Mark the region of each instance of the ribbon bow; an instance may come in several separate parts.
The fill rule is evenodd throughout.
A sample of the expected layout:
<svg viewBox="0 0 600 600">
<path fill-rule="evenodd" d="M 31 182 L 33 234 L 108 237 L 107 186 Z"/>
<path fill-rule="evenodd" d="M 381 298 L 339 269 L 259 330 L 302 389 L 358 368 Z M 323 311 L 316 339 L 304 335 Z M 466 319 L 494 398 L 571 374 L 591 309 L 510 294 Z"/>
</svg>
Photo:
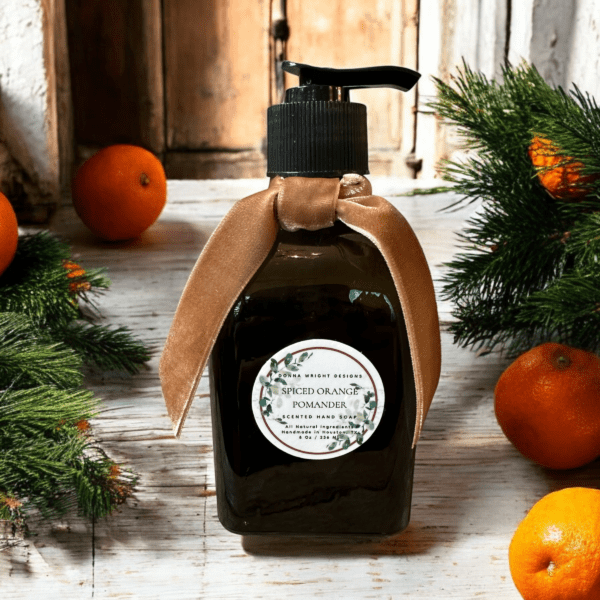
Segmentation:
<svg viewBox="0 0 600 600">
<path fill-rule="evenodd" d="M 405 318 L 416 390 L 417 406 L 413 448 L 417 441 L 439 380 L 441 361 L 439 322 L 431 274 L 421 247 L 410 225 L 397 209 L 385 199 L 371 194 L 371 182 L 359 175 L 346 175 L 341 181 L 336 178 L 273 177 L 268 189 L 245 198 L 236 203 L 223 219 L 208 241 L 191 273 L 180 300 L 161 357 L 159 370 L 165 402 L 177 436 L 181 430 L 212 348 L 224 321 L 238 297 L 271 250 L 280 227 L 289 231 L 300 229 L 315 230 L 330 226 L 338 219 L 373 242 L 382 254 L 390 270 Z"/>
</svg>

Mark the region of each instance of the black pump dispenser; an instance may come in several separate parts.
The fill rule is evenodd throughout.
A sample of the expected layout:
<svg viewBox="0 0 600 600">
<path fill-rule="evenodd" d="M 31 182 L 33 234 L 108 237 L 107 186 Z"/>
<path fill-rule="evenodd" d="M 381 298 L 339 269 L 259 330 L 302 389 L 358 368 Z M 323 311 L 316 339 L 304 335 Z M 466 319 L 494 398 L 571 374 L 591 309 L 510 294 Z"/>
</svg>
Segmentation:
<svg viewBox="0 0 600 600">
<path fill-rule="evenodd" d="M 319 67 L 284 60 L 282 67 L 284 71 L 299 76 L 299 87 L 288 88 L 284 103 L 269 107 L 267 114 L 268 163 L 267 176 L 340 177 L 347 173 L 368 174 L 367 114 L 365 105 L 349 101 L 349 89 L 386 87 L 404 91 L 410 90 L 418 81 L 420 74 L 410 69 L 396 66 L 384 66 L 349 69 L 339 69 Z"/>
</svg>

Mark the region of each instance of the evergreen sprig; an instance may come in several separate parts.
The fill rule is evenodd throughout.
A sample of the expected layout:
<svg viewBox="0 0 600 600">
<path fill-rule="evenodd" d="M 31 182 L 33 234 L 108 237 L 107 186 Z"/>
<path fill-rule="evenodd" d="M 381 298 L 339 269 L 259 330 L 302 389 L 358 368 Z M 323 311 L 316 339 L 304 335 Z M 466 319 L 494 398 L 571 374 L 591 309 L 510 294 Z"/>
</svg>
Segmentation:
<svg viewBox="0 0 600 600">
<path fill-rule="evenodd" d="M 33 235 L 27 235 L 20 238 L 15 258 L 0 280 L 0 312 L 24 314 L 42 332 L 47 340 L 67 345 L 74 349 L 85 363 L 106 370 L 123 370 L 133 373 L 137 372 L 142 364 L 149 360 L 150 353 L 147 347 L 136 339 L 126 327 L 114 329 L 92 323 L 94 311 L 82 311 L 81 304 L 93 308 L 93 296 L 105 291 L 111 283 L 103 269 L 84 269 L 70 260 L 69 247 L 46 232 Z"/>
<path fill-rule="evenodd" d="M 61 339 L 82 357 L 85 362 L 105 371 L 126 371 L 132 374 L 138 373 L 141 365 L 149 359 L 149 350 L 134 338 L 129 328 L 123 326 L 116 328 L 109 328 L 105 326 L 92 323 L 74 322 L 60 330 Z"/>
<path fill-rule="evenodd" d="M 26 314 L 40 326 L 53 326 L 80 318 L 80 313 L 77 303 L 77 297 L 89 302 L 89 291 L 99 292 L 109 287 L 110 282 L 101 269 L 86 270 L 84 275 L 67 279 L 68 270 L 64 267 L 70 256 L 69 247 L 46 232 L 41 232 L 37 234 L 21 236 L 14 259 L 1 278 L 0 311 Z M 90 284 L 77 288 L 74 284 L 81 283 L 83 277 Z"/>
<path fill-rule="evenodd" d="M 453 302 L 456 321 L 450 327 L 458 344 L 492 348 L 500 344 L 512 356 L 544 341 L 557 341 L 596 351 L 600 349 L 600 267 L 600 179 L 586 185 L 587 197 L 581 202 L 554 199 L 541 184 L 527 151 L 535 135 L 550 140 L 567 163 L 583 164 L 582 175 L 598 175 L 600 171 L 600 111 L 594 99 L 575 88 L 569 93 L 547 84 L 533 66 L 524 63 L 516 67 L 504 65 L 501 82 L 492 80 L 464 65 L 449 85 L 436 78 L 437 97 L 430 105 L 445 122 L 456 127 L 467 153 L 462 160 L 443 161 L 440 166 L 443 178 L 452 183 L 460 199 L 450 206 L 481 200 L 481 206 L 460 234 L 460 252 L 447 265 L 448 271 L 443 280 L 443 297 Z"/>
<path fill-rule="evenodd" d="M 100 411 L 100 403 L 90 391 L 83 389 L 83 365 L 91 365 L 104 370 L 118 370 L 135 373 L 149 357 L 150 351 L 125 328 L 110 328 L 92 321 L 97 311 L 82 311 L 83 306 L 90 306 L 94 294 L 106 290 L 110 282 L 102 270 L 86 270 L 71 260 L 68 246 L 47 233 L 20 236 L 16 257 L 0 279 L 0 518 L 21 524 L 33 507 L 46 517 L 63 513 L 69 507 L 76 506 L 83 515 L 94 518 L 107 515 L 130 495 L 136 480 L 135 476 L 112 461 L 93 440 L 89 421 Z"/>
<path fill-rule="evenodd" d="M 39 329 L 27 316 L 16 313 L 5 312 L 0 314 L 0 381 L 24 388 L 40 385 L 53 385 L 60 388 L 78 387 L 83 384 L 83 376 L 81 371 L 82 361 L 78 353 L 60 342 L 54 342 Z"/>
<path fill-rule="evenodd" d="M 597 175 L 600 171 L 600 108 L 593 97 L 574 86 L 569 96 L 561 90 L 557 90 L 557 102 L 551 118 L 544 119 L 542 115 L 534 115 L 534 132 L 552 140 L 561 150 L 561 154 L 570 157 L 565 163 L 582 162 L 581 175 Z M 594 200 L 599 199 L 600 181 L 589 184 L 592 207 L 598 208 Z"/>
</svg>

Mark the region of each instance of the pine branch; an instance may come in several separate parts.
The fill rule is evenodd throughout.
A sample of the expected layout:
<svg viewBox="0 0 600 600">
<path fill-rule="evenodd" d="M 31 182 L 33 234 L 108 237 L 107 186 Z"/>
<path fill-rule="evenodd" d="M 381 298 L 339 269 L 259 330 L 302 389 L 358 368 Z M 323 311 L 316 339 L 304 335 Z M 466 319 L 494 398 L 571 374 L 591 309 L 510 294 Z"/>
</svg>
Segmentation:
<svg viewBox="0 0 600 600">
<path fill-rule="evenodd" d="M 132 373 L 138 372 L 141 365 L 149 359 L 151 352 L 124 327 L 112 329 L 83 321 L 79 302 L 94 308 L 92 296 L 105 290 L 111 284 L 102 269 L 88 270 L 70 260 L 68 247 L 44 231 L 38 234 L 20 237 L 17 255 L 1 280 L 0 312 L 24 314 L 31 319 L 35 326 L 42 330 L 48 342 L 53 342 L 61 349 L 63 344 L 75 350 L 84 362 L 95 365 L 103 369 L 122 370 Z M 38 383 L 46 383 L 44 379 L 34 380 Z M 32 371 L 30 379 L 36 372 Z M 2 366 L 0 361 L 0 375 Z"/>
<path fill-rule="evenodd" d="M 45 232 L 31 236 L 21 236 L 15 258 L 0 280 L 0 518 L 20 524 L 34 506 L 45 516 L 54 516 L 75 505 L 82 514 L 90 517 L 106 515 L 131 494 L 136 477 L 118 466 L 94 443 L 90 433 L 89 419 L 97 413 L 99 404 L 91 392 L 79 388 L 83 381 L 82 364 L 92 362 L 104 369 L 115 369 L 135 372 L 149 357 L 149 350 L 125 328 L 112 329 L 89 322 L 97 314 L 84 317 L 83 307 L 93 307 L 92 296 L 106 289 L 110 283 L 101 269 L 87 270 L 70 260 L 68 247 Z"/>
<path fill-rule="evenodd" d="M 83 462 L 79 464 L 74 479 L 76 489 L 77 503 L 83 515 L 92 518 L 100 518 L 108 515 L 114 510 L 116 506 L 122 504 L 132 493 L 133 489 L 137 482 L 137 477 L 132 473 L 123 469 L 106 457 L 93 459 L 87 456 Z"/>
<path fill-rule="evenodd" d="M 575 270 L 567 274 L 548 287 L 530 295 L 524 303 L 517 317 L 518 321 L 525 322 L 544 332 L 544 336 L 548 341 L 560 340 L 567 332 L 571 345 L 586 348 L 597 346 L 600 327 L 600 267 L 593 272 L 586 272 Z"/>
<path fill-rule="evenodd" d="M 575 267 L 581 269 L 594 268 L 600 256 L 600 212 L 583 214 L 574 224 L 572 231 L 568 232 L 568 239 L 567 250 L 572 257 Z M 585 204 L 582 204 L 581 209 L 586 210 Z"/>
<path fill-rule="evenodd" d="M 75 426 L 80 420 L 88 420 L 96 414 L 98 405 L 91 391 L 83 390 L 63 390 L 48 386 L 40 386 L 33 388 L 19 390 L 9 389 L 0 393 L 0 430 L 4 436 L 14 430 L 21 432 L 44 432 L 53 431 L 65 425 Z"/>
<path fill-rule="evenodd" d="M 28 317 L 12 313 L 0 313 L 0 390 L 13 386 L 24 388 L 45 385 L 53 385 L 61 388 L 80 387 L 84 381 L 81 371 L 82 362 L 79 356 L 71 349 L 60 343 L 53 342 L 36 327 Z"/>
<path fill-rule="evenodd" d="M 552 112 L 557 103 L 556 93 L 543 79 L 534 67 L 523 64 L 515 68 L 505 64 L 502 70 L 502 84 L 490 79 L 481 73 L 475 72 L 464 62 L 463 67 L 452 79 L 452 85 L 447 84 L 438 78 L 434 78 L 439 96 L 428 105 L 447 123 L 456 126 L 464 148 L 476 152 L 484 161 L 492 157 L 516 166 L 523 155 L 523 149 L 527 147 L 531 139 L 531 129 L 534 114 Z"/>
<path fill-rule="evenodd" d="M 600 109 L 595 99 L 588 94 L 585 94 L 575 85 L 569 97 L 562 92 L 558 97 L 558 101 L 554 111 L 543 118 L 539 115 L 534 115 L 533 133 L 551 140 L 563 156 L 570 157 L 565 163 L 582 163 L 581 174 L 586 175 L 597 175 L 600 171 Z M 590 192 L 594 194 L 597 201 L 600 197 L 600 181 L 589 185 Z M 597 211 L 598 205 L 596 201 L 595 206 Z"/>
<path fill-rule="evenodd" d="M 112 329 L 94 324 L 75 322 L 55 332 L 62 340 L 82 357 L 86 364 L 94 365 L 103 370 L 111 370 L 126 371 L 132 374 L 138 373 L 141 366 L 150 359 L 150 352 L 143 344 L 135 339 L 128 328 L 124 327 Z"/>
<path fill-rule="evenodd" d="M 589 194 L 581 203 L 556 200 L 542 186 L 528 154 L 528 148 L 535 135 L 552 141 L 568 163 L 584 164 L 581 174 L 600 174 L 600 111 L 594 99 L 575 88 L 569 95 L 560 88 L 551 88 L 533 67 L 524 63 L 515 68 L 507 65 L 503 68 L 502 82 L 491 81 L 465 64 L 449 85 L 435 78 L 438 96 L 430 105 L 445 122 L 456 127 L 467 152 L 466 160 L 442 162 L 441 169 L 443 178 L 454 184 L 454 190 L 462 197 L 450 207 L 478 200 L 482 206 L 468 221 L 461 235 L 461 251 L 447 265 L 448 273 L 443 280 L 443 296 L 454 303 L 457 320 L 451 327 L 456 342 L 463 345 L 504 346 L 512 355 L 545 340 L 553 339 L 593 350 L 600 349 L 598 313 L 599 280 L 597 266 L 600 256 L 600 179 L 588 184 Z"/>
<path fill-rule="evenodd" d="M 0 397 L 0 490 L 27 505 L 37 506 L 45 515 L 63 512 L 66 508 L 62 498 L 72 486 L 73 466 L 79 460 L 89 442 L 76 426 L 81 419 L 89 418 L 94 414 L 95 404 L 91 392 L 58 390 L 52 387 L 43 386 L 26 390 L 6 390 Z"/>
<path fill-rule="evenodd" d="M 66 391 L 43 386 L 26 390 L 7 390 L 0 397 L 0 491 L 5 497 L 16 498 L 26 506 L 35 506 L 47 517 L 62 513 L 75 503 L 84 516 L 103 516 L 109 513 L 131 493 L 136 478 L 121 469 L 94 445 L 87 433 L 87 420 L 95 415 L 99 406 L 91 392 L 83 390 Z"/>
<path fill-rule="evenodd" d="M 69 259 L 69 248 L 46 232 L 41 232 L 34 235 L 20 236 L 16 256 L 3 275 L 1 281 L 0 312 L 24 313 L 41 326 L 51 323 L 67 323 L 79 317 L 77 297 L 87 299 L 91 290 L 108 288 L 109 281 L 101 270 L 85 271 L 80 275 L 72 277 L 66 265 L 73 264 Z"/>
</svg>

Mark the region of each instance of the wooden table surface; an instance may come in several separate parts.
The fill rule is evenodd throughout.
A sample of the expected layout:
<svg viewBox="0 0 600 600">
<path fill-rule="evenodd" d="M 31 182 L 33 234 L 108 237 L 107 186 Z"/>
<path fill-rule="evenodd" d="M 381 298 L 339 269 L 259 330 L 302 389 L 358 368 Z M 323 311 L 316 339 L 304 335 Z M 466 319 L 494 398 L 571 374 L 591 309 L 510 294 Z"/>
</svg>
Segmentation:
<svg viewBox="0 0 600 600">
<path fill-rule="evenodd" d="M 87 381 L 109 409 L 93 421 L 95 436 L 109 454 L 141 475 L 135 495 L 113 516 L 92 524 L 73 514 L 59 521 L 31 523 L 36 536 L 14 541 L 0 551 L 0 596 L 4 599 L 198 599 L 364 599 L 519 598 L 508 571 L 507 550 L 513 532 L 530 507 L 543 495 L 561 487 L 598 484 L 600 469 L 598 463 L 563 474 L 546 470 L 522 458 L 501 433 L 493 413 L 493 387 L 508 360 L 495 353 L 478 356 L 472 351 L 456 347 L 446 330 L 451 308 L 440 301 L 443 349 L 441 381 L 417 448 L 411 523 L 402 534 L 383 540 L 335 538 L 292 539 L 265 537 L 240 537 L 225 530 L 217 520 L 207 377 L 203 379 L 180 440 L 174 440 L 160 390 L 157 367 L 160 352 L 186 278 L 209 235 L 234 201 L 265 187 L 267 180 L 170 181 L 167 206 L 157 223 L 136 241 L 112 244 L 97 241 L 84 227 L 66 203 L 51 227 L 71 244 L 76 259 L 88 268 L 105 266 L 114 285 L 97 301 L 108 324 L 126 325 L 157 349 L 145 372 L 133 377 L 110 374 Z M 456 252 L 456 232 L 475 207 L 469 205 L 456 212 L 439 212 L 453 198 L 451 194 L 406 197 L 392 196 L 413 187 L 414 181 L 372 177 L 374 192 L 392 200 L 411 222 L 424 247 L 436 281 L 441 275 L 440 263 Z"/>
</svg>

